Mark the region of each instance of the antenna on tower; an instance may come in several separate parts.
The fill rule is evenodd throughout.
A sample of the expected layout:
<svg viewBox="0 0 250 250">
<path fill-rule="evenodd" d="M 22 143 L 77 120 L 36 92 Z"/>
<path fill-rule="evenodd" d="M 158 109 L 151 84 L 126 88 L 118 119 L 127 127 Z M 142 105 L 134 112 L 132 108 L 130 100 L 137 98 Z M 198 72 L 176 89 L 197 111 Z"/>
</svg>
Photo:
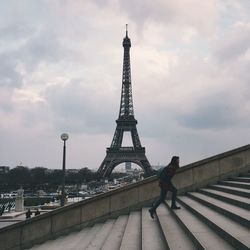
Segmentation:
<svg viewBox="0 0 250 250">
<path fill-rule="evenodd" d="M 126 24 L 126 37 L 128 37 L 128 24 Z"/>
</svg>

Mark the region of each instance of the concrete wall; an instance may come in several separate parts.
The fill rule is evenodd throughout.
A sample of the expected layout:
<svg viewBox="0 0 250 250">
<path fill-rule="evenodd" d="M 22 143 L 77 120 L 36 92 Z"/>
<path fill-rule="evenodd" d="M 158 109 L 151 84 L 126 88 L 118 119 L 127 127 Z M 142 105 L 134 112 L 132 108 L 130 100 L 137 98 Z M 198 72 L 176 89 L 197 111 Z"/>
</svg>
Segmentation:
<svg viewBox="0 0 250 250">
<path fill-rule="evenodd" d="M 155 199 L 159 195 L 158 178 L 154 176 L 137 183 L 102 194 L 87 200 L 83 201 L 57 209 L 53 211 L 4 228 L 0 229 L 0 250 L 15 249 L 22 249 L 66 233 L 73 230 L 78 230 L 85 226 L 93 225 L 94 223 L 103 221 L 111 217 L 115 217 L 121 214 L 127 213 L 131 210 L 139 208 Z M 180 168 L 173 180 L 174 183 L 178 189 L 179 194 L 201 187 L 227 177 L 237 175 L 250 169 L 250 144 L 246 146 L 196 162 Z"/>
</svg>

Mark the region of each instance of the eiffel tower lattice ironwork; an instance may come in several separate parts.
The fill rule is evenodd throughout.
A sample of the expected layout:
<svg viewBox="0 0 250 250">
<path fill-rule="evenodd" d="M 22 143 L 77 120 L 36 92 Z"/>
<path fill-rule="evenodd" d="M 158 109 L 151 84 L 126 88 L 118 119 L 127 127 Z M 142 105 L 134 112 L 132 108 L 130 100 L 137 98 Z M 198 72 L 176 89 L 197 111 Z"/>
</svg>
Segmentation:
<svg viewBox="0 0 250 250">
<path fill-rule="evenodd" d="M 131 42 L 128 36 L 127 24 L 126 26 L 126 35 L 123 41 L 124 52 L 123 67 L 122 84 L 121 99 L 120 106 L 119 117 L 116 121 L 117 125 L 113 138 L 111 145 L 106 151 L 106 156 L 100 166 L 98 170 L 102 177 L 109 177 L 114 168 L 121 163 L 126 162 L 130 162 L 134 163 L 138 165 L 143 169 L 145 173 L 149 173 L 153 170 L 145 154 L 145 147 L 142 147 L 136 127 L 137 121 L 134 116 L 133 102 L 132 95 L 131 75 L 130 62 L 130 52 Z M 130 132 L 132 140 L 133 146 L 131 147 L 122 147 L 123 136 L 124 132 Z"/>
</svg>

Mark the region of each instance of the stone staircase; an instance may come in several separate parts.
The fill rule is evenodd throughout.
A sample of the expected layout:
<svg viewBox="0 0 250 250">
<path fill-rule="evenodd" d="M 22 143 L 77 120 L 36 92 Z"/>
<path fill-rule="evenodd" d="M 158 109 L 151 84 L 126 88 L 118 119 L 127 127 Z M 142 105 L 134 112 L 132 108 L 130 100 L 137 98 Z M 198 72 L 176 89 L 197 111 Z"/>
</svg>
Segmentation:
<svg viewBox="0 0 250 250">
<path fill-rule="evenodd" d="M 208 249 L 221 250 L 240 249 L 238 250 L 250 249 L 250 179 L 250 171 L 238 177 L 230 178 L 225 181 L 219 181 L 218 184 L 199 189 L 195 192 L 189 192 L 184 196 L 178 196 L 178 205 L 183 208 L 179 210 L 170 210 L 170 201 L 166 200 L 165 204 L 162 204 L 158 207 L 156 216 L 154 220 L 149 217 L 148 208 L 144 207 L 138 211 L 132 211 L 127 215 L 122 215 L 115 219 L 109 219 L 102 223 L 98 223 L 91 227 L 87 227 L 78 232 L 73 232 L 68 235 L 60 237 L 54 240 L 50 240 L 40 245 L 35 245 L 30 249 L 37 250 L 52 250 L 56 249 L 75 250 L 85 249 L 92 250 L 97 249 L 110 250 L 114 249 L 129 250 L 139 250 L 182 249 L 186 250 L 191 249 Z"/>
</svg>

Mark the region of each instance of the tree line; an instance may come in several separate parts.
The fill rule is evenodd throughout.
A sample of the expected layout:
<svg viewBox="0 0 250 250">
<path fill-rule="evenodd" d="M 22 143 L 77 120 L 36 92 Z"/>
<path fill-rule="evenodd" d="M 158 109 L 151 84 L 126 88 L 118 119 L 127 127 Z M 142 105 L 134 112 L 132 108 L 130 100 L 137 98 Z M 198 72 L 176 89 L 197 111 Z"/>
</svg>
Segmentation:
<svg viewBox="0 0 250 250">
<path fill-rule="evenodd" d="M 53 192 L 61 185 L 63 172 L 58 169 L 49 169 L 42 167 L 29 168 L 22 166 L 17 166 L 17 167 L 10 169 L 10 171 L 6 173 L 0 173 L 0 192 L 7 192 L 19 189 L 21 186 L 25 190 L 31 190 L 33 191 L 41 189 L 45 190 L 48 192 Z M 73 172 L 68 170 L 66 171 L 65 182 L 66 185 L 79 185 L 93 181 L 100 180 L 100 176 L 98 172 L 94 172 L 86 167 L 78 170 L 80 171 Z M 113 173 L 111 178 L 116 178 L 125 174 Z"/>
</svg>

